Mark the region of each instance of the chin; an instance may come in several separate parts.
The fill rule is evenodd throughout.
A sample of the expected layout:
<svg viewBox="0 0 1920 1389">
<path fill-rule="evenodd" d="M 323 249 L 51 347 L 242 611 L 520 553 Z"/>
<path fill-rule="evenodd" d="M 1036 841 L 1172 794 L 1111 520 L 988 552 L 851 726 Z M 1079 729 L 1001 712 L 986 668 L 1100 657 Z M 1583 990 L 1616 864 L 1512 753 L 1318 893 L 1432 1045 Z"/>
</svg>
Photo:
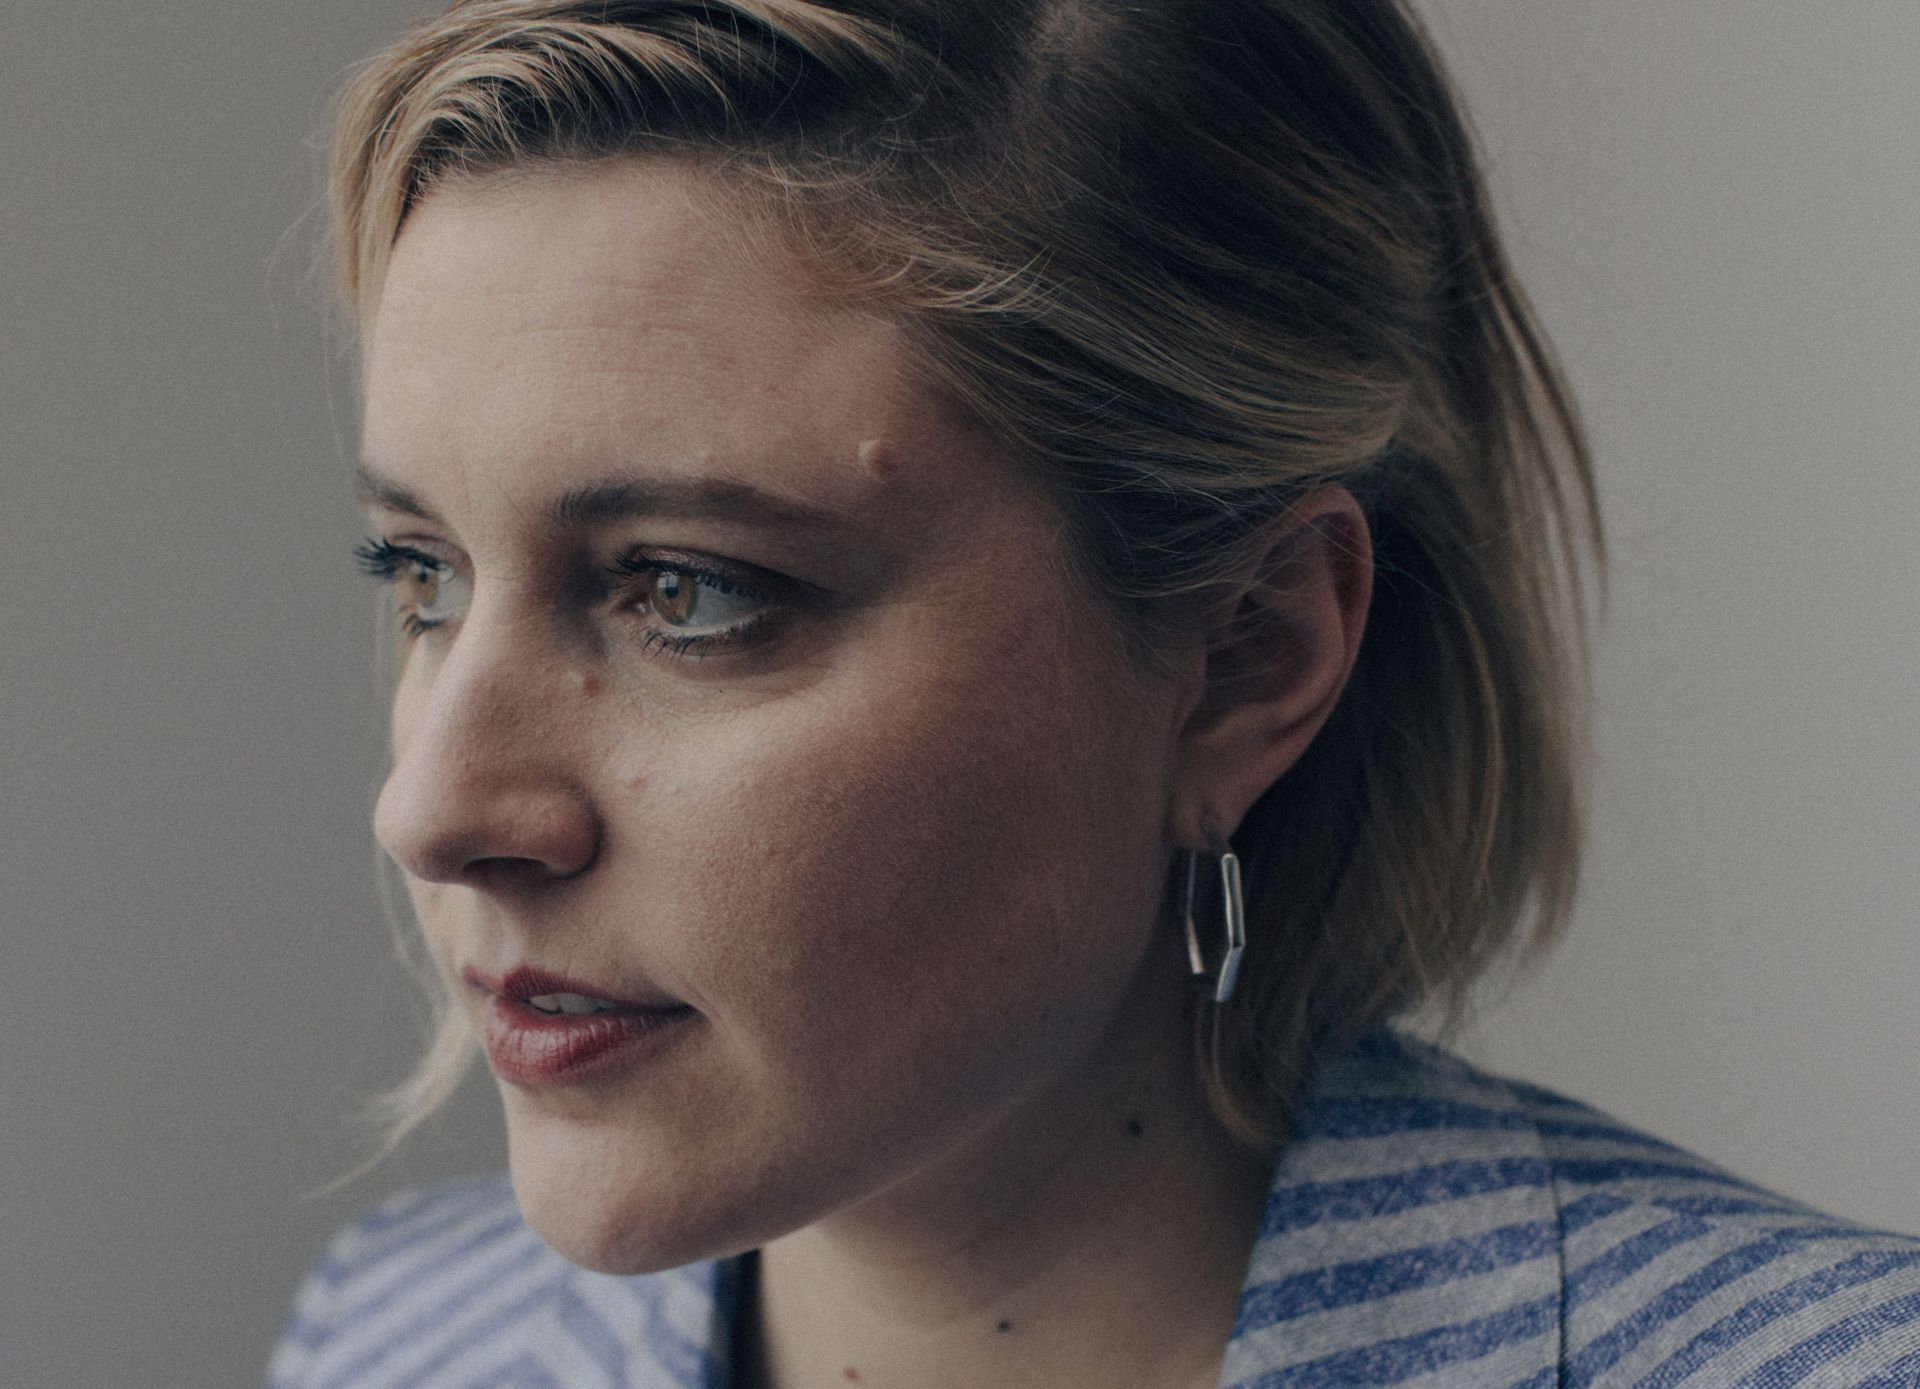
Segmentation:
<svg viewBox="0 0 1920 1389">
<path fill-rule="evenodd" d="M 654 1210 L 637 1219 L 580 1198 L 576 1193 L 562 1193 L 524 1180 L 516 1169 L 513 1188 L 526 1221 L 545 1244 L 573 1265 L 598 1273 L 623 1276 L 655 1273 L 728 1253 L 674 1221 L 659 1221 Z"/>
<path fill-rule="evenodd" d="M 525 1220 L 547 1245 L 571 1263 L 588 1270 L 621 1276 L 651 1273 L 753 1249 L 801 1222 L 784 1225 L 768 1208 L 766 1183 L 749 1172 L 728 1168 L 727 1146 L 672 1151 L 657 1135 L 617 1125 L 590 1125 L 544 1115 L 510 1113 L 508 1127 L 510 1168 L 514 1193 Z"/>
</svg>

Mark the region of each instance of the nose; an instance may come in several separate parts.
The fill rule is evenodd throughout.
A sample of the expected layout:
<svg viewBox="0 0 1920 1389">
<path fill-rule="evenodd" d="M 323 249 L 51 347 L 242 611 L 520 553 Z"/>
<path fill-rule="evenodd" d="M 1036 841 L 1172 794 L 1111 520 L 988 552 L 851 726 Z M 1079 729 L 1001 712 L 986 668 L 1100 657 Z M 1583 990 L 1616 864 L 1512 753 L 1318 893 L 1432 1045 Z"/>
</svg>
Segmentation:
<svg viewBox="0 0 1920 1389">
<path fill-rule="evenodd" d="M 598 853 L 602 828 L 570 752 L 581 744 L 583 711 L 565 698 L 581 684 L 563 677 L 564 662 L 541 658 L 508 633 L 477 627 L 472 613 L 444 653 L 415 652 L 414 661 L 438 653 L 438 665 L 406 670 L 396 694 L 393 713 L 393 765 L 376 802 L 373 827 L 377 841 L 404 871 L 418 879 L 494 888 L 569 878 L 585 870 Z"/>
</svg>

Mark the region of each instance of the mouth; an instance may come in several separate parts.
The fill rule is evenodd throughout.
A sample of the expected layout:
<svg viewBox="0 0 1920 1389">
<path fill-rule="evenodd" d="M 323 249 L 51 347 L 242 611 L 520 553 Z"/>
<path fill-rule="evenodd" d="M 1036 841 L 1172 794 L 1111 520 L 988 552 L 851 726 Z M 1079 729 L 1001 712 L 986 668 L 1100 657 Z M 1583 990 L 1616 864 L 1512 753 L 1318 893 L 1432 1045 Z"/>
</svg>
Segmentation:
<svg viewBox="0 0 1920 1389">
<path fill-rule="evenodd" d="M 583 1016 L 599 1012 L 614 1011 L 622 1006 L 612 1002 L 573 992 L 561 992 L 530 996 L 523 1000 L 527 1006 L 536 1012 L 549 1016 Z"/>
<path fill-rule="evenodd" d="M 492 976 L 471 966 L 462 971 L 462 978 L 476 990 L 527 1006 L 531 1011 L 550 1016 L 585 1016 L 600 1012 L 619 1011 L 667 1013 L 685 1009 L 689 1006 L 656 991 L 636 992 L 630 995 L 528 966 L 519 966 L 502 976 Z"/>
<path fill-rule="evenodd" d="M 468 984 L 489 996 L 483 1039 L 490 1066 L 501 1079 L 526 1087 L 556 1086 L 633 1068 L 664 1050 L 698 1014 L 691 1006 L 655 993 L 629 996 L 525 966 L 497 978 L 470 967 L 461 973 Z"/>
</svg>

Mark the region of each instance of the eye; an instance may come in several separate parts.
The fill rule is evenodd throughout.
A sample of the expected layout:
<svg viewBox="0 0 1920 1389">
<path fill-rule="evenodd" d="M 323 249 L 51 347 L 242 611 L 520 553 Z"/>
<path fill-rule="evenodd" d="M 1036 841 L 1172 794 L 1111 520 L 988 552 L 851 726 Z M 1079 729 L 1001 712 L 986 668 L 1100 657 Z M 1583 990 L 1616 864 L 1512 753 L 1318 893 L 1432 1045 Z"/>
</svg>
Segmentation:
<svg viewBox="0 0 1920 1389">
<path fill-rule="evenodd" d="M 672 560 L 636 554 L 624 557 L 611 567 L 613 573 L 641 580 L 645 609 L 660 621 L 645 634 L 644 644 L 672 655 L 701 654 L 740 642 L 771 618 L 772 605 L 766 591 L 737 577 L 677 559 Z"/>
<path fill-rule="evenodd" d="M 412 636 L 433 629 L 459 614 L 465 604 L 465 582 L 451 565 L 419 550 L 372 537 L 352 551 L 364 572 L 391 585 L 396 589 L 396 606 L 402 628 Z"/>
<path fill-rule="evenodd" d="M 752 610 L 759 600 L 754 595 L 720 577 L 665 568 L 654 568 L 646 590 L 651 609 L 667 624 L 676 628 L 726 625 Z"/>
</svg>

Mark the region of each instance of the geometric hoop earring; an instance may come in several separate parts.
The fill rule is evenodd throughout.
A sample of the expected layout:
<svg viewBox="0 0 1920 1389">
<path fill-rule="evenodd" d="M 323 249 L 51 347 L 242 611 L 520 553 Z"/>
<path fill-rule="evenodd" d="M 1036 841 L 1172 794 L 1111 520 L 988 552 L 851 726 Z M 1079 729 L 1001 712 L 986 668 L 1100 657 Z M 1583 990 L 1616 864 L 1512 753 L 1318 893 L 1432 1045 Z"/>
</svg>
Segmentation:
<svg viewBox="0 0 1920 1389">
<path fill-rule="evenodd" d="M 1210 977 L 1200 942 L 1194 907 L 1200 851 L 1186 850 L 1188 863 L 1182 897 L 1182 906 L 1191 970 L 1196 979 L 1209 981 L 1209 992 L 1216 1003 L 1229 1002 L 1235 989 L 1245 948 L 1245 911 L 1239 860 L 1210 816 L 1203 818 L 1203 827 L 1217 859 L 1222 903 L 1223 945 L 1219 967 Z"/>
</svg>

